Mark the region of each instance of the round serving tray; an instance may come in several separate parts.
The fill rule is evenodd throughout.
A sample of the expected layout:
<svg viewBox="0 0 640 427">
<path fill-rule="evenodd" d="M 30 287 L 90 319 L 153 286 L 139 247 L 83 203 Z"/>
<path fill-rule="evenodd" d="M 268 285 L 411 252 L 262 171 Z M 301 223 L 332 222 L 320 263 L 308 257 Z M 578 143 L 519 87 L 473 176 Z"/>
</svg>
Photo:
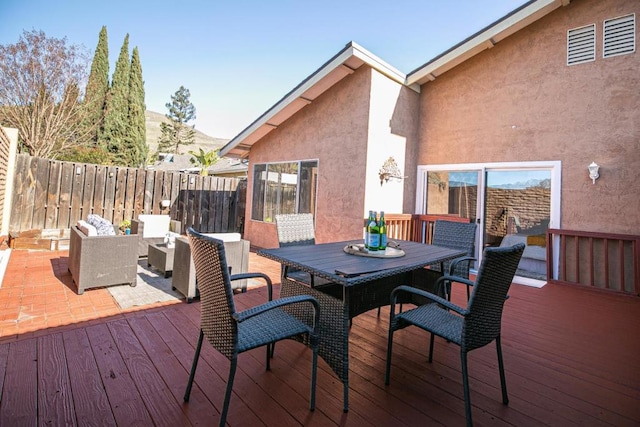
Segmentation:
<svg viewBox="0 0 640 427">
<path fill-rule="evenodd" d="M 344 247 L 344 252 L 348 253 L 353 255 L 366 257 L 385 258 L 395 258 L 404 256 L 405 254 L 404 250 L 388 247 L 383 251 L 368 251 L 364 246 L 364 244 L 352 244 Z"/>
</svg>

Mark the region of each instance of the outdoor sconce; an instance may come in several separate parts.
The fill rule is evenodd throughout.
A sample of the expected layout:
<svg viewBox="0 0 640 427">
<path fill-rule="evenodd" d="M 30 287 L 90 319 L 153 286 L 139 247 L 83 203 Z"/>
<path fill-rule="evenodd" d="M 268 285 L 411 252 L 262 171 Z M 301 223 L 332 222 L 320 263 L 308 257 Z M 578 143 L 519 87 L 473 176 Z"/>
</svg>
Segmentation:
<svg viewBox="0 0 640 427">
<path fill-rule="evenodd" d="M 160 204 L 162 208 L 168 208 L 170 205 L 170 200 L 166 199 L 162 199 L 164 200 L 161 200 Z"/>
<path fill-rule="evenodd" d="M 588 167 L 589 172 L 589 176 L 592 180 L 594 185 L 599 176 L 599 165 L 598 165 L 594 162 L 592 162 Z"/>
<path fill-rule="evenodd" d="M 384 163 L 382 167 L 379 171 L 380 184 L 382 185 L 384 182 L 388 182 L 391 179 L 396 179 L 400 180 L 404 179 L 400 170 L 394 158 L 390 156 Z"/>
</svg>

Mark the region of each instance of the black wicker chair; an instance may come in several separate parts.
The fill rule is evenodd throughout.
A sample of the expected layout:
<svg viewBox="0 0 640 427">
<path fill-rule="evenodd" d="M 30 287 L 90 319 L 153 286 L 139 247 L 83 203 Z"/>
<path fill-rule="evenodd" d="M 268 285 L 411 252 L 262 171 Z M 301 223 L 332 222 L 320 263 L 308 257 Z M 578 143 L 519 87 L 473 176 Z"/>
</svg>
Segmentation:
<svg viewBox="0 0 640 427">
<path fill-rule="evenodd" d="M 463 250 L 466 252 L 465 256 L 444 263 L 444 270 L 440 271 L 441 267 L 439 263 L 430 265 L 428 270 L 421 271 L 423 276 L 422 281 L 425 284 L 420 286 L 420 288 L 429 292 L 434 293 L 440 292 L 438 296 L 445 296 L 450 299 L 451 282 L 447 281 L 444 286 L 436 289 L 436 282 L 443 274 L 468 279 L 471 266 L 475 260 L 474 255 L 475 240 L 477 227 L 476 223 L 466 223 L 441 220 L 436 220 L 434 226 L 434 230 L 431 244 L 449 248 Z M 413 302 L 419 305 L 426 301 L 420 297 L 414 297 Z M 471 289 L 467 286 L 467 299 L 469 299 Z"/>
<path fill-rule="evenodd" d="M 224 249 L 224 242 L 205 236 L 189 227 L 188 232 L 195 269 L 201 296 L 201 326 L 199 338 L 184 398 L 188 402 L 204 337 L 205 336 L 211 345 L 230 360 L 231 364 L 222 413 L 220 419 L 220 426 L 225 424 L 239 353 L 262 346 L 267 346 L 266 369 L 270 369 L 271 347 L 279 340 L 304 336 L 305 342 L 310 344 L 313 351 L 311 379 L 310 409 L 315 410 L 315 396 L 318 344 L 319 305 L 312 296 L 297 296 L 272 300 L 272 284 L 268 276 L 261 273 L 249 273 L 229 275 Z M 236 312 L 233 297 L 231 280 L 261 278 L 267 282 L 269 302 L 241 312 Z M 305 313 L 303 317 L 311 326 L 288 313 L 292 306 L 295 311 Z M 302 304 L 311 306 L 302 308 Z"/>
<path fill-rule="evenodd" d="M 433 358 L 434 334 L 460 346 L 465 406 L 467 425 L 472 425 L 472 419 L 468 380 L 467 361 L 467 352 L 484 346 L 495 340 L 496 344 L 503 402 L 506 406 L 508 401 L 500 339 L 501 319 L 504 303 L 525 246 L 521 243 L 510 247 L 485 249 L 475 283 L 463 278 L 451 276 L 443 276 L 438 282 L 438 286 L 444 286 L 446 280 L 452 280 L 474 287 L 466 310 L 435 294 L 407 286 L 399 286 L 391 293 L 391 308 L 386 367 L 385 384 L 389 384 L 390 376 L 393 335 L 394 331 L 413 325 L 431 333 L 429 353 L 429 363 Z M 428 298 L 432 302 L 404 312 L 395 313 L 395 306 L 398 296 L 403 293 L 409 293 Z"/>
</svg>

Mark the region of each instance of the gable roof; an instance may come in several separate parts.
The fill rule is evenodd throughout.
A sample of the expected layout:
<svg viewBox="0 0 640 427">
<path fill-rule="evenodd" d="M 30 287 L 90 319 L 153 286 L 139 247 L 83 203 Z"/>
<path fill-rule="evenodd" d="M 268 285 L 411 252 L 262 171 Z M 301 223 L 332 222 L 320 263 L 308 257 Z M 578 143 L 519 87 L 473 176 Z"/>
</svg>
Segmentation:
<svg viewBox="0 0 640 427">
<path fill-rule="evenodd" d="M 416 84 L 421 85 L 433 80 L 440 75 L 485 50 L 492 48 L 494 45 L 560 7 L 568 5 L 571 0 L 533 0 L 528 2 L 444 52 L 407 75 L 406 85 Z"/>
<path fill-rule="evenodd" d="M 319 96 L 341 80 L 363 65 L 367 65 L 401 84 L 405 84 L 406 75 L 352 41 L 333 57 L 303 81 L 222 148 L 220 154 L 222 156 L 247 158 L 252 145 L 272 130 L 276 128 L 302 108 L 311 103 Z M 418 90 L 417 85 L 413 88 Z"/>
<path fill-rule="evenodd" d="M 548 14 L 558 8 L 569 4 L 571 0 L 531 0 L 413 71 L 406 75 L 352 41 L 333 57 L 281 99 L 223 147 L 220 152 L 220 156 L 247 158 L 252 145 L 292 116 L 334 85 L 363 65 L 367 65 L 390 78 L 419 92 L 421 85 L 434 80 L 440 75 L 481 52 L 492 47 L 497 43 Z"/>
</svg>

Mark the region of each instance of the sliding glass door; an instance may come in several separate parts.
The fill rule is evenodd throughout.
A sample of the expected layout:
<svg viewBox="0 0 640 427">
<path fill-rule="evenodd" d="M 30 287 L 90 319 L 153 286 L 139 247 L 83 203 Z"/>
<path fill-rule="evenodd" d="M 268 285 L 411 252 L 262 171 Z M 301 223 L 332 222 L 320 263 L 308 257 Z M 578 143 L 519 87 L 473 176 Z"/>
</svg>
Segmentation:
<svg viewBox="0 0 640 427">
<path fill-rule="evenodd" d="M 455 215 L 466 218 L 478 224 L 478 232 L 476 240 L 476 258 L 480 263 L 482 254 L 481 248 L 492 246 L 509 246 L 521 241 L 527 245 L 523 258 L 519 266 L 518 275 L 521 279 L 546 280 L 546 228 L 559 226 L 560 212 L 560 162 L 527 162 L 522 163 L 467 164 L 428 166 L 419 167 L 417 209 L 418 213 Z"/>
</svg>

